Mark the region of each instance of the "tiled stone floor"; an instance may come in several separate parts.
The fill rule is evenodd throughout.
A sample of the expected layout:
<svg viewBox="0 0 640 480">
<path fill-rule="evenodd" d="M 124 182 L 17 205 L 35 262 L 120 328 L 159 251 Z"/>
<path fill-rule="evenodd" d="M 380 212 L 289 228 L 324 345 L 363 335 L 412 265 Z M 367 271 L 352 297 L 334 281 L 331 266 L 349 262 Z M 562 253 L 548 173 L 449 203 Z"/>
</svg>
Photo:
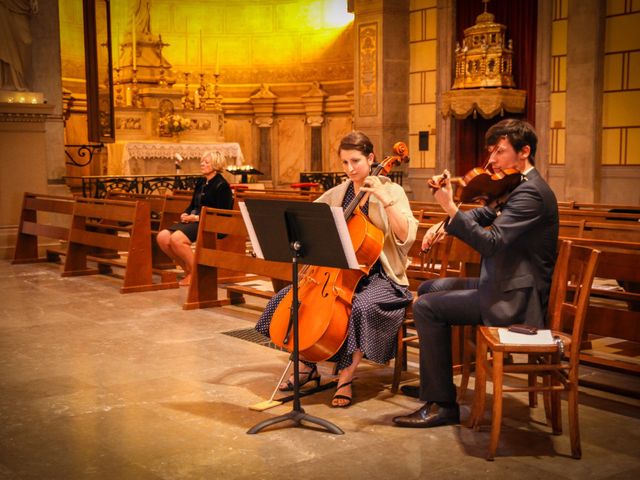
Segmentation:
<svg viewBox="0 0 640 480">
<path fill-rule="evenodd" d="M 571 460 L 568 435 L 552 436 L 541 422 L 542 409 L 529 410 L 524 396 L 507 396 L 504 426 L 496 462 L 483 460 L 489 437 L 488 428 L 478 433 L 458 425 L 429 430 L 400 429 L 392 426 L 391 418 L 419 407 L 415 400 L 388 392 L 392 368 L 367 364 L 359 371 L 355 387 L 355 404 L 347 410 L 329 408 L 331 389 L 301 400 L 306 413 L 331 421 L 345 431 L 344 435 L 282 425 L 248 436 L 247 430 L 262 420 L 291 411 L 290 403 L 259 413 L 247 407 L 268 398 L 287 360 L 287 354 L 222 333 L 253 326 L 265 302 L 252 299 L 246 306 L 186 311 L 180 308 L 186 296 L 186 289 L 120 295 L 120 280 L 105 276 L 60 278 L 60 265 L 40 264 L 15 266 L 0 260 L 0 479 L 9 479 L 328 479 L 518 478 L 571 479 L 640 478 L 640 401 L 588 389 L 581 390 L 580 406 L 583 460 Z M 321 365 L 321 372 L 327 377 L 331 366 Z M 416 379 L 414 369 L 407 374 L 407 380 Z M 468 405 L 463 405 L 463 418 L 468 414 Z"/>
</svg>

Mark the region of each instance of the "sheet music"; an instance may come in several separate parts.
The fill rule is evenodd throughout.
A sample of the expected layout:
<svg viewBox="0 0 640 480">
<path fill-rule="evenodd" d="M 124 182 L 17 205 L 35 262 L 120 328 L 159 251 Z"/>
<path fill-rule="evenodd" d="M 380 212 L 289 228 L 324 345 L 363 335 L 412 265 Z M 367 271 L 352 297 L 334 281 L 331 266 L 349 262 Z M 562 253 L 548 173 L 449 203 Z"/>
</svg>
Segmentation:
<svg viewBox="0 0 640 480">
<path fill-rule="evenodd" d="M 531 335 L 514 332 L 509 331 L 507 328 L 499 328 L 498 330 L 500 342 L 506 344 L 542 345 L 552 345 L 555 343 L 550 330 L 538 330 L 536 334 Z"/>
<path fill-rule="evenodd" d="M 344 216 L 344 212 L 342 208 L 338 206 L 332 206 L 331 209 L 340 239 L 348 264 L 351 269 L 359 269 L 359 264 L 357 260 L 348 229 Z"/>
<path fill-rule="evenodd" d="M 257 257 L 264 260 L 264 256 L 262 250 L 258 241 L 257 236 L 250 218 L 248 211 L 244 202 L 239 202 L 239 207 L 246 227 L 250 238 L 253 249 Z"/>
</svg>

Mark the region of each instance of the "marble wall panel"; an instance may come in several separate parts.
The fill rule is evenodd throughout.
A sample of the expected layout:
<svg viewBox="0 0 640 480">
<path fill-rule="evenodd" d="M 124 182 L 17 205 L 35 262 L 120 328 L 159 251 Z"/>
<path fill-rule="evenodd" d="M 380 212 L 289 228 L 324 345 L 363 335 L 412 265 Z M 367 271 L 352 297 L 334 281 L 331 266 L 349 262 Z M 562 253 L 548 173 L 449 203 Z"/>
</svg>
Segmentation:
<svg viewBox="0 0 640 480">
<path fill-rule="evenodd" d="M 279 184 L 287 184 L 294 183 L 299 181 L 299 172 L 307 169 L 306 165 L 308 156 L 307 149 L 307 129 L 305 126 L 305 117 L 301 115 L 293 115 L 291 116 L 282 116 L 278 119 L 277 132 L 277 152 L 273 157 L 274 164 L 273 170 Z"/>
<path fill-rule="evenodd" d="M 245 160 L 245 164 L 255 166 L 257 159 L 257 151 L 258 141 L 257 136 L 254 142 L 253 124 L 250 119 L 243 117 L 232 117 L 226 116 L 224 120 L 224 126 L 225 140 L 228 141 L 238 142 Z"/>
<path fill-rule="evenodd" d="M 327 119 L 327 126 L 326 130 L 327 138 L 325 142 L 327 146 L 327 151 L 323 163 L 324 171 L 341 171 L 343 170 L 341 162 L 337 152 L 341 139 L 348 133 L 353 130 L 353 120 L 351 115 L 342 115 L 340 116 L 333 116 Z"/>
</svg>

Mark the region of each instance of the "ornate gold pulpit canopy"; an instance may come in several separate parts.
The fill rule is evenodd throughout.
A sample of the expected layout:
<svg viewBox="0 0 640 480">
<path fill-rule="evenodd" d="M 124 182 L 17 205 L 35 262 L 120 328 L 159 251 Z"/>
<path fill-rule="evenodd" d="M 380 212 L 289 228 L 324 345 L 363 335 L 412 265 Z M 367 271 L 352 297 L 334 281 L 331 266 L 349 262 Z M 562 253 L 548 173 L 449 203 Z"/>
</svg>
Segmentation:
<svg viewBox="0 0 640 480">
<path fill-rule="evenodd" d="M 446 117 L 451 115 L 461 120 L 473 114 L 474 119 L 478 112 L 485 118 L 491 118 L 506 111 L 514 113 L 524 112 L 527 91 L 515 89 L 512 71 L 513 48 L 511 39 L 506 43 L 506 26 L 495 22 L 495 16 L 487 11 L 488 0 L 483 0 L 485 10 L 476 18 L 476 24 L 464 30 L 464 38 L 461 45 L 456 44 L 455 80 L 451 90 L 442 94 L 442 114 Z"/>
</svg>

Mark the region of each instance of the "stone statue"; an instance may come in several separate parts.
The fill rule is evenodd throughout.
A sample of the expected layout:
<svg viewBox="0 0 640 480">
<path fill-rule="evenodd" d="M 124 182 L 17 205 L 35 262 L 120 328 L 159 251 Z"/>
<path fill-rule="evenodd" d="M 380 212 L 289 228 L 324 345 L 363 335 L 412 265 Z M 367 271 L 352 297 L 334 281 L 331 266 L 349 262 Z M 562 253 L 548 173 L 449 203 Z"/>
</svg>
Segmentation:
<svg viewBox="0 0 640 480">
<path fill-rule="evenodd" d="M 30 29 L 30 15 L 37 13 L 38 9 L 37 0 L 0 0 L 0 48 L 0 90 L 24 91 L 29 90 L 25 76 L 31 65 L 31 51 L 32 37 Z"/>
<path fill-rule="evenodd" d="M 132 13 L 135 19 L 136 31 L 137 34 L 151 35 L 150 20 L 150 6 L 151 0 L 135 0 L 133 3 Z"/>
</svg>

